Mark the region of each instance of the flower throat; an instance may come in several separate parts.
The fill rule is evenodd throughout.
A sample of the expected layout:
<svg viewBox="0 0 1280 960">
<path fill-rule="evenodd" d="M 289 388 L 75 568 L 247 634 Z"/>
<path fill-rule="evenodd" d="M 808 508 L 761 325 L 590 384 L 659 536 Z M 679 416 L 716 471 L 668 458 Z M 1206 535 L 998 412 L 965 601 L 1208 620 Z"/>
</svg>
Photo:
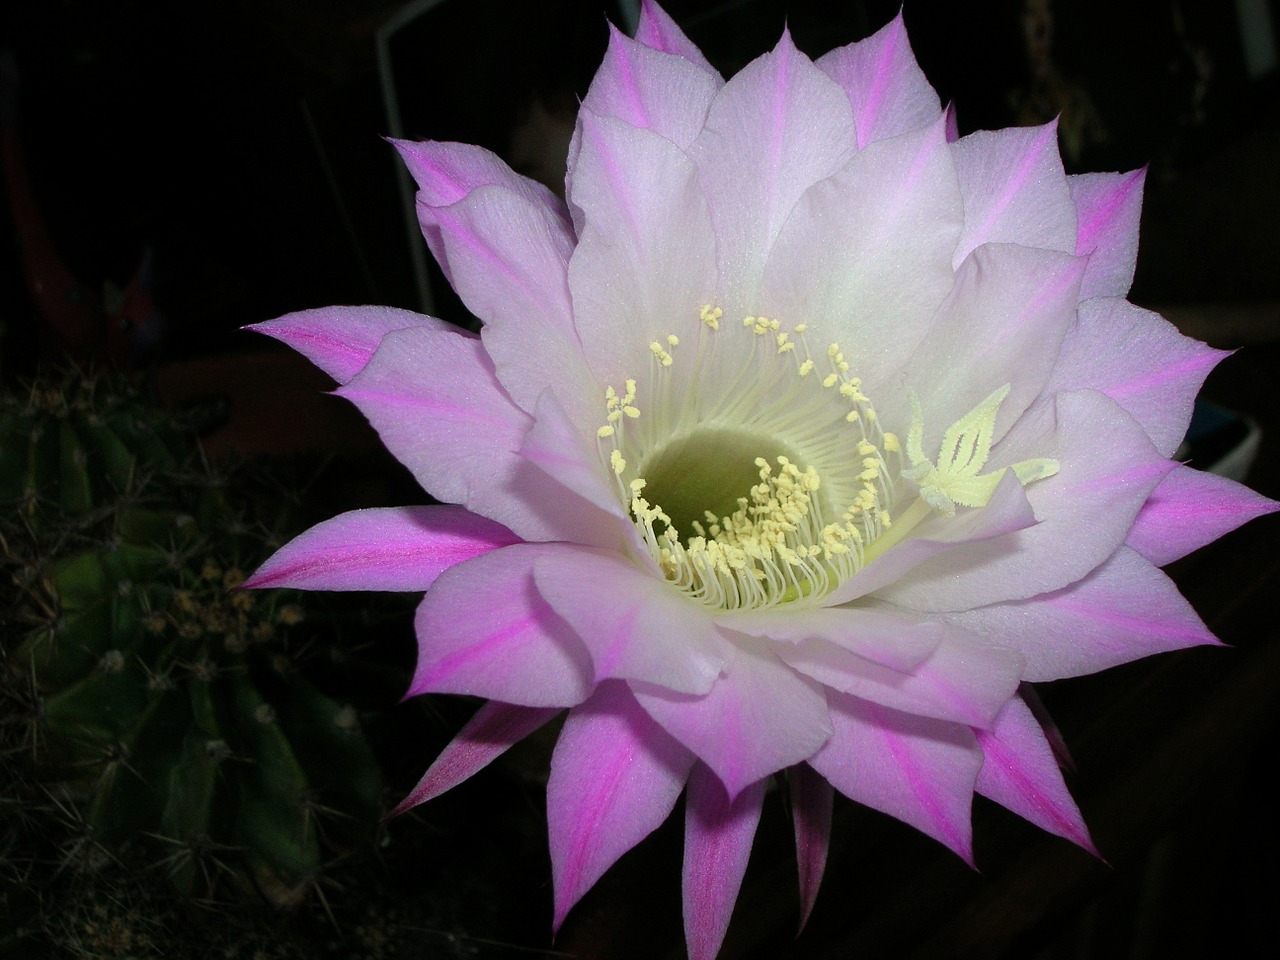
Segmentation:
<svg viewBox="0 0 1280 960">
<path fill-rule="evenodd" d="M 867 549 L 891 527 L 892 476 L 899 471 L 885 461 L 900 450 L 896 437 L 880 433 L 873 408 L 836 343 L 829 346 L 821 376 L 804 340 L 805 325 L 784 332 L 778 320 L 748 316 L 742 325 L 757 340 L 738 392 L 710 404 L 691 404 L 677 394 L 670 375 L 682 346 L 675 334 L 649 344 L 653 361 L 641 411 L 636 380 L 628 379 L 622 392 L 606 390 L 606 423 L 596 433 L 636 528 L 667 580 L 693 599 L 719 609 L 751 609 L 822 597 L 864 565 Z M 706 364 L 715 351 L 722 311 L 704 306 L 694 364 Z M 657 421 L 643 435 L 636 428 L 642 416 Z"/>
</svg>

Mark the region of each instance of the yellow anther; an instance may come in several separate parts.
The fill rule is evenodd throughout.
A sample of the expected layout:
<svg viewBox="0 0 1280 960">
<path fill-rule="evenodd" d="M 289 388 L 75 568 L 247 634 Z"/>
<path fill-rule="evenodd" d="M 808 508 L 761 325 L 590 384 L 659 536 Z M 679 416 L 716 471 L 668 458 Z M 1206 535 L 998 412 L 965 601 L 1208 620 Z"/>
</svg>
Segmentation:
<svg viewBox="0 0 1280 960">
<path fill-rule="evenodd" d="M 813 371 L 814 363 L 811 359 L 805 359 L 800 365 L 798 372 L 801 377 L 806 376 Z"/>
<path fill-rule="evenodd" d="M 635 419 L 640 416 L 640 410 L 633 406 L 629 406 L 622 407 L 622 411 L 628 418 Z"/>
<path fill-rule="evenodd" d="M 610 463 L 616 475 L 621 475 L 624 471 L 626 467 L 626 462 L 619 450 L 615 449 L 611 452 L 610 459 Z"/>
<path fill-rule="evenodd" d="M 829 357 L 834 358 L 840 353 L 840 349 L 837 343 L 834 342 L 829 345 L 827 352 Z"/>
<path fill-rule="evenodd" d="M 712 330 L 718 330 L 719 326 L 719 318 L 723 315 L 723 311 L 719 308 L 707 304 L 702 307 L 700 314 L 701 321 Z"/>
<path fill-rule="evenodd" d="M 797 334 L 802 334 L 807 331 L 807 324 L 803 323 L 796 325 L 794 329 Z"/>
<path fill-rule="evenodd" d="M 839 378 L 837 374 L 833 372 L 825 377 L 822 382 L 822 386 L 827 388 L 833 387 L 838 382 Z"/>
<path fill-rule="evenodd" d="M 600 427 L 597 431 L 598 438 L 603 439 L 615 435 L 615 428 L 611 425 L 606 424 L 606 425 Z"/>
<path fill-rule="evenodd" d="M 679 345 L 679 338 L 674 334 L 668 334 L 666 338 L 667 345 L 673 347 Z"/>
<path fill-rule="evenodd" d="M 885 432 L 883 436 L 884 449 L 892 453 L 896 453 L 900 452 L 901 448 L 900 442 L 896 434 L 889 432 Z"/>
</svg>

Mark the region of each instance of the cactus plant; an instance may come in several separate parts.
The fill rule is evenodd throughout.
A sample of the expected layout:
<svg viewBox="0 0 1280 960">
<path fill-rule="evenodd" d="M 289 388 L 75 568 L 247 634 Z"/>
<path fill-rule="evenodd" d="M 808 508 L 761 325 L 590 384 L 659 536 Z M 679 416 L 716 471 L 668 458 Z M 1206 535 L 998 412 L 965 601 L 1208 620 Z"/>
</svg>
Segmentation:
<svg viewBox="0 0 1280 960">
<path fill-rule="evenodd" d="M 8 648 L 7 684 L 35 690 L 38 712 L 30 726 L 42 739 L 34 770 L 43 783 L 57 783 L 76 804 L 93 837 L 107 849 L 148 849 L 181 892 L 205 896 L 231 888 L 255 889 L 276 904 L 297 902 L 331 859 L 368 836 L 380 810 L 382 779 L 354 709 L 325 694 L 309 678 L 307 662 L 334 642 L 334 619 L 302 606 L 297 594 L 258 595 L 234 589 L 271 548 L 270 523 L 257 518 L 230 481 L 203 468 L 196 443 L 176 421 L 121 380 L 89 380 L 66 374 L 43 379 L 3 405 L 0 421 L 0 536 L 16 595 L 18 644 Z"/>
</svg>

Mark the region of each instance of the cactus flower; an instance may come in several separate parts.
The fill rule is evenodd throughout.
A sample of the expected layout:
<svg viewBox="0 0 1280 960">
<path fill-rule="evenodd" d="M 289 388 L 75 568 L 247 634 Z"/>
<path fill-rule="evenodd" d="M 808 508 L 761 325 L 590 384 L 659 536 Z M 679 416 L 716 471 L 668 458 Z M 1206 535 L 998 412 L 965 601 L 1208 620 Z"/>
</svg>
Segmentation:
<svg viewBox="0 0 1280 960">
<path fill-rule="evenodd" d="M 726 82 L 657 5 L 646 1 L 634 40 L 616 32 L 577 117 L 563 202 L 486 151 L 457 143 L 396 143 L 418 185 L 417 210 L 427 244 L 483 329 L 476 337 L 431 318 L 378 306 L 319 308 L 257 325 L 322 366 L 440 505 L 355 511 L 322 523 L 284 547 L 249 582 L 256 587 L 426 591 L 415 621 L 421 649 L 410 692 L 478 695 L 489 701 L 438 758 L 400 810 L 449 790 L 561 711 L 569 711 L 551 761 L 547 801 L 556 926 L 604 871 L 665 819 L 685 792 L 684 923 L 691 957 L 717 954 L 739 889 L 767 785 L 777 776 L 792 793 L 804 916 L 824 873 L 833 791 L 909 823 L 971 861 L 970 805 L 975 791 L 1087 849 L 1092 845 L 1023 684 L 1079 675 L 1154 653 L 1216 641 L 1159 567 L 1276 505 L 1236 484 L 1172 462 L 1202 379 L 1223 356 L 1124 299 L 1133 275 L 1144 173 L 1064 175 L 1054 125 L 955 136 L 953 123 L 911 55 L 901 16 L 871 37 L 811 61 L 787 37 Z"/>
</svg>

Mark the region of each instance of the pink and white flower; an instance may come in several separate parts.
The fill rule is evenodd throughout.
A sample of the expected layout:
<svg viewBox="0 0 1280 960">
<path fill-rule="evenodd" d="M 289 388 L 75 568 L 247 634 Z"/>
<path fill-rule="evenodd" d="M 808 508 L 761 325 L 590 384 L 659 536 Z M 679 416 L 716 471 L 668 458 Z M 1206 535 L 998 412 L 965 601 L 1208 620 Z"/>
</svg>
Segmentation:
<svg viewBox="0 0 1280 960">
<path fill-rule="evenodd" d="M 426 590 L 416 621 L 421 653 L 410 691 L 477 695 L 490 700 L 436 761 L 400 810 L 439 795 L 567 708 L 546 792 L 557 923 L 613 862 L 661 823 L 686 791 L 685 931 L 692 958 L 716 955 L 737 895 L 767 784 L 781 774 L 793 796 L 804 914 L 823 876 L 833 790 L 915 826 L 971 861 L 970 805 L 974 791 L 1089 849 L 1091 840 L 1020 685 L 1079 675 L 1161 651 L 1217 642 L 1158 568 L 1276 505 L 1235 484 L 1172 462 L 1202 379 L 1223 356 L 1124 300 L 1133 274 L 1143 173 L 1064 176 L 1053 125 L 955 136 L 936 95 L 913 60 L 900 16 L 874 36 L 811 61 L 788 38 L 726 82 L 657 5 L 646 1 L 635 40 L 616 33 L 579 114 L 563 203 L 483 149 L 452 143 L 397 143 L 419 187 L 418 213 L 427 243 L 483 329 L 478 338 L 431 318 L 378 306 L 313 309 L 258 326 L 327 370 L 428 492 L 448 505 L 355 511 L 318 525 L 276 553 L 249 582 L 260 588 Z"/>
</svg>

